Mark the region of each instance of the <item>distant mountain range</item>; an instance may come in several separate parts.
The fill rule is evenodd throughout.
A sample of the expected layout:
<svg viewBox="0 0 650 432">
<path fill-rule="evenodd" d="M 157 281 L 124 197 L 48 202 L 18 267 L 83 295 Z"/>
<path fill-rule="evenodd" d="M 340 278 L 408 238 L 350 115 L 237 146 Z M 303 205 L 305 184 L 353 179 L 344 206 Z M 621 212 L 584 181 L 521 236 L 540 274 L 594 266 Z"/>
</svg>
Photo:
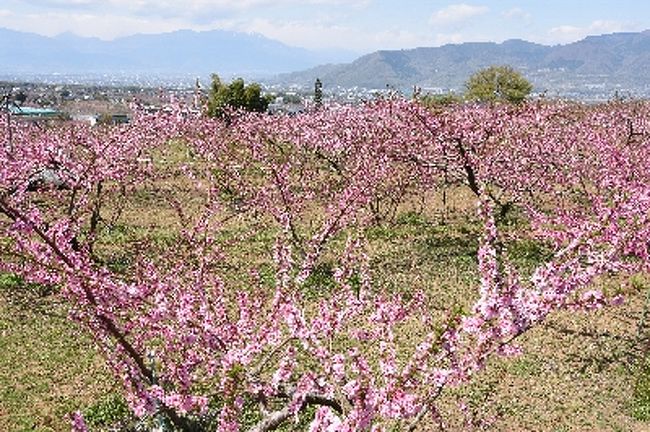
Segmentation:
<svg viewBox="0 0 650 432">
<path fill-rule="evenodd" d="M 597 36 L 590 36 L 580 41 L 564 45 L 548 46 L 517 40 L 509 40 L 502 43 L 473 43 L 451 44 L 438 47 L 388 51 L 378 51 L 361 57 L 349 64 L 319 66 L 305 71 L 282 75 L 277 78 L 278 82 L 289 84 L 312 85 L 317 76 L 326 86 L 361 87 L 382 89 L 387 87 L 399 89 L 408 89 L 415 85 L 425 88 L 435 88 L 439 90 L 460 89 L 471 74 L 482 68 L 492 65 L 511 65 L 533 82 L 537 91 L 564 95 L 581 94 L 603 95 L 617 91 L 646 95 L 650 94 L 650 30 L 638 33 L 619 33 Z"/>
<path fill-rule="evenodd" d="M 292 47 L 259 35 L 215 30 L 200 32 L 185 30 L 159 34 L 142 34 L 106 41 L 95 38 L 81 37 L 68 33 L 53 37 L 48 37 L 0 28 L 0 73 L 59 74 L 109 73 L 200 74 L 219 73 L 224 75 L 239 74 L 247 76 L 264 76 L 303 69 L 327 62 L 351 60 L 357 56 L 346 52 L 321 52 Z"/>
<path fill-rule="evenodd" d="M 214 30 L 201 32 L 185 30 L 159 34 L 136 35 L 109 41 L 66 34 L 53 37 L 0 29 L 0 78 L 55 74 L 121 74 L 127 77 L 131 74 L 170 76 L 192 75 L 205 77 L 214 71 L 225 77 L 237 75 L 283 85 L 299 85 L 309 89 L 319 77 L 327 90 L 336 87 L 394 88 L 409 91 L 414 85 L 434 91 L 459 90 L 470 75 L 480 69 L 492 65 L 512 65 L 534 84 L 535 91 L 556 95 L 597 99 L 611 97 L 613 91 L 650 97 L 650 31 L 590 36 L 580 41 L 564 45 L 547 46 L 519 40 L 509 40 L 502 43 L 466 43 L 404 50 L 378 51 L 358 58 L 350 52 L 336 51 L 324 52 L 292 47 L 259 35 Z"/>
</svg>

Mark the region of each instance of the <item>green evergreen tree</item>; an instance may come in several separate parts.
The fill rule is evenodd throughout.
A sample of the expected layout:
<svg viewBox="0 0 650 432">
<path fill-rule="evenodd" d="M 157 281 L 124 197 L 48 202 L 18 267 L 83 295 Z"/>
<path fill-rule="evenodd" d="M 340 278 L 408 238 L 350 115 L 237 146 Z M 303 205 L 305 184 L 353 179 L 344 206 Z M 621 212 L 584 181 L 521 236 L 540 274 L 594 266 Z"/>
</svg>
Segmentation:
<svg viewBox="0 0 650 432">
<path fill-rule="evenodd" d="M 320 108 L 322 106 L 323 100 L 322 83 L 321 81 L 318 77 L 315 82 L 314 96 L 314 100 L 316 108 Z"/>
<path fill-rule="evenodd" d="M 257 112 L 266 112 L 270 101 L 268 97 L 262 96 L 261 86 L 256 83 L 245 85 L 243 78 L 238 78 L 234 80 L 229 84 L 224 84 L 217 74 L 213 74 L 208 102 L 207 115 L 214 117 L 223 117 L 229 108 L 240 109 Z"/>
</svg>

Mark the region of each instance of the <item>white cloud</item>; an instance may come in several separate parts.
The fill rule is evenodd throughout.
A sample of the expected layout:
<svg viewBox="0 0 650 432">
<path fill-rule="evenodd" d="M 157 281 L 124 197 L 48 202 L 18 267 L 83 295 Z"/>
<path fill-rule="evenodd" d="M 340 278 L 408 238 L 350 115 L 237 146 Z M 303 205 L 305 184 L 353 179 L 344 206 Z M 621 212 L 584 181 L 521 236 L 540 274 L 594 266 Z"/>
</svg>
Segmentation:
<svg viewBox="0 0 650 432">
<path fill-rule="evenodd" d="M 81 36 L 92 36 L 108 40 L 137 33 L 156 33 L 173 31 L 179 29 L 208 30 L 217 29 L 260 34 L 287 44 L 312 49 L 346 49 L 351 51 L 366 52 L 382 49 L 397 49 L 432 45 L 436 42 L 429 36 L 402 29 L 373 29 L 367 30 L 357 27 L 338 24 L 336 20 L 320 18 L 314 21 L 302 20 L 273 20 L 265 18 L 239 18 L 227 16 L 198 24 L 189 17 L 177 17 L 171 18 L 161 17 L 127 16 L 111 14 L 102 15 L 80 12 L 65 13 L 58 10 L 44 13 L 7 16 L 0 13 L 0 27 L 4 27 L 51 36 L 70 31 Z"/>
<path fill-rule="evenodd" d="M 98 15 L 82 13 L 47 12 L 49 13 L 6 16 L 0 15 L 0 27 L 4 27 L 22 31 L 27 31 L 49 36 L 52 36 L 72 30 L 76 35 L 98 37 L 106 40 L 137 33 L 154 33 L 171 31 L 181 28 L 189 28 L 189 23 L 179 20 L 153 20 L 135 17 L 130 17 L 111 15 Z"/>
<path fill-rule="evenodd" d="M 289 45 L 305 47 L 312 49 L 344 48 L 355 51 L 366 51 L 378 49 L 395 49 L 431 45 L 432 41 L 427 37 L 404 30 L 391 29 L 374 32 L 366 31 L 358 28 L 321 22 L 301 21 L 290 21 L 282 22 L 263 19 L 253 19 L 255 20 L 228 24 L 224 26 L 231 30 L 244 31 L 252 31 L 262 34 L 267 37 L 281 41 Z"/>
<path fill-rule="evenodd" d="M 532 15 L 524 10 L 518 7 L 517 7 L 504 11 L 501 15 L 505 18 L 510 19 L 514 19 L 528 21 L 532 18 Z"/>
<path fill-rule="evenodd" d="M 485 6 L 477 6 L 461 3 L 463 4 L 453 4 L 434 12 L 430 19 L 430 23 L 434 25 L 446 25 L 453 24 L 487 13 L 490 9 Z"/>
<path fill-rule="evenodd" d="M 173 6 L 177 9 L 201 9 L 206 8 L 239 10 L 265 6 L 279 6 L 307 4 L 320 5 L 364 6 L 370 4 L 371 0 L 185 0 L 181 1 L 175 0 L 104 0 L 100 1 L 94 0 L 23 0 L 23 2 L 36 7 L 46 7 L 51 6 L 71 8 L 79 6 L 88 6 L 92 5 L 98 8 L 103 6 L 110 5 L 129 8 L 147 8 L 154 9 L 158 7 L 168 8 Z"/>
<path fill-rule="evenodd" d="M 159 16 L 165 16 L 212 15 L 227 12 L 235 12 L 248 11 L 256 8 L 298 6 L 302 5 L 325 6 L 339 6 L 361 8 L 369 5 L 371 0 L 181 0 L 104 0 L 106 5 L 111 6 L 111 10 L 126 10 L 144 15 Z M 87 1 L 85 0 L 50 0 L 54 1 Z"/>
<path fill-rule="evenodd" d="M 198 24 L 204 24 L 211 21 L 250 13 L 265 14 L 272 13 L 276 14 L 284 8 L 302 7 L 306 6 L 321 9 L 333 8 L 349 10 L 362 9 L 370 5 L 373 0 L 100 0 L 16 0 L 24 7 L 16 8 L 16 13 L 20 10 L 22 14 L 42 14 L 60 12 L 68 14 L 91 14 L 99 16 L 124 16 L 130 18 L 166 19 L 171 20 L 185 19 Z"/>
<path fill-rule="evenodd" d="M 348 11 L 352 8 L 363 9 L 373 0 L 171 0 L 20 0 L 24 4 L 30 7 L 15 10 L 8 8 L 0 10 L 0 27 L 4 27 L 51 36 L 70 31 L 81 36 L 92 36 L 107 40 L 138 33 L 155 33 L 186 29 L 199 30 L 226 29 L 247 32 L 258 32 L 270 37 L 284 32 L 284 41 L 290 41 L 299 46 L 305 46 L 300 36 L 296 37 L 288 33 L 295 31 L 297 35 L 305 35 L 310 30 L 319 30 L 319 25 L 306 22 L 297 24 L 281 24 L 277 30 L 273 28 L 274 24 L 253 26 L 263 20 L 248 16 L 250 11 L 264 17 L 265 5 L 271 10 L 284 6 L 288 7 L 300 5 L 322 6 L 325 10 L 329 5 L 333 11 L 337 5 Z M 324 28 L 325 39 L 339 31 L 335 28 Z M 342 29 L 343 34 L 349 34 L 350 30 Z M 317 34 L 310 39 L 316 39 L 321 36 Z M 322 20 L 322 14 L 319 14 L 317 20 Z"/>
<path fill-rule="evenodd" d="M 638 31 L 642 29 L 637 26 L 632 24 L 615 21 L 603 20 L 597 20 L 586 26 L 579 26 L 565 25 L 554 27 L 549 30 L 549 40 L 553 43 L 570 43 L 584 38 L 589 35 L 595 35 L 626 31 Z"/>
<path fill-rule="evenodd" d="M 440 46 L 448 44 L 457 44 L 465 42 L 466 38 L 460 33 L 440 33 L 436 34 L 435 41 L 435 46 Z"/>
<path fill-rule="evenodd" d="M 52 7 L 59 8 L 73 8 L 81 6 L 90 6 L 98 2 L 91 0 L 24 0 L 23 2 L 35 7 L 42 8 Z"/>
</svg>

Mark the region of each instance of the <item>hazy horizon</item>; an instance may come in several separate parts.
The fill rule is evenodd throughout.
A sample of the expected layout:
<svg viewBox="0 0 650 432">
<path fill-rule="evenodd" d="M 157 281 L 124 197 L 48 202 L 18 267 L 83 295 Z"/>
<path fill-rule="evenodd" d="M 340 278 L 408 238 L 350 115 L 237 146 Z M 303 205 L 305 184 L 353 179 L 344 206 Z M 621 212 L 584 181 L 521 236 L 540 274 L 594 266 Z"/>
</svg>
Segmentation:
<svg viewBox="0 0 650 432">
<path fill-rule="evenodd" d="M 508 39 L 521 39 L 547 45 L 570 43 L 591 35 L 619 32 L 635 32 L 650 28 L 650 5 L 629 0 L 609 1 L 566 1 L 552 0 L 544 2 L 517 0 L 462 2 L 405 0 L 400 2 L 376 0 L 191 0 L 180 2 L 168 0 L 128 0 L 0 0 L 0 27 L 50 36 L 66 33 L 109 40 L 136 34 L 162 33 L 185 29 L 198 31 L 221 30 L 258 34 L 291 46 L 315 50 L 345 50 L 361 54 L 383 49 L 407 49 L 422 46 L 439 46 L 449 43 L 476 42 L 501 42 Z"/>
</svg>

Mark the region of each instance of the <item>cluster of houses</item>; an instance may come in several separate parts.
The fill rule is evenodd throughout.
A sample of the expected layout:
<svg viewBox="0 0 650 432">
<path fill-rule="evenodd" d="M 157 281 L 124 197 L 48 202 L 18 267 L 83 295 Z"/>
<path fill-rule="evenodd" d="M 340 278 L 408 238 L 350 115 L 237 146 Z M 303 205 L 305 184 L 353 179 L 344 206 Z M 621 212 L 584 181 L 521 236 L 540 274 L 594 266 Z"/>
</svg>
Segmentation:
<svg viewBox="0 0 650 432">
<path fill-rule="evenodd" d="M 26 106 L 10 105 L 8 110 L 14 119 L 22 121 L 61 121 L 70 120 L 82 122 L 94 125 L 100 122 L 107 124 L 121 124 L 129 122 L 129 115 L 125 113 L 105 114 L 75 114 L 71 115 L 54 108 L 43 108 Z"/>
<path fill-rule="evenodd" d="M 30 120 L 60 119 L 64 117 L 63 113 L 57 110 L 49 108 L 26 107 L 13 104 L 8 107 L 9 112 L 15 117 L 23 119 Z"/>
<path fill-rule="evenodd" d="M 2 104 L 3 111 L 9 111 L 16 120 L 27 121 L 49 122 L 70 120 L 94 125 L 99 124 L 119 124 L 128 123 L 130 119 L 129 101 L 137 100 L 142 107 L 149 112 L 164 109 L 165 104 L 170 98 L 183 102 L 191 109 L 200 112 L 207 99 L 206 92 L 197 79 L 194 87 L 158 89 L 149 88 L 71 85 L 70 86 L 28 83 L 0 83 L 0 92 L 4 87 L 9 95 L 13 95 L 12 103 Z M 271 99 L 268 109 L 268 113 L 294 115 L 307 111 L 316 104 L 313 88 L 270 86 L 263 85 L 264 91 Z M 382 90 L 370 90 L 362 88 L 346 89 L 338 87 L 329 90 L 323 95 L 322 103 L 334 103 L 352 104 L 375 97 Z M 18 103 L 14 103 L 15 95 L 22 95 L 22 100 Z"/>
</svg>

